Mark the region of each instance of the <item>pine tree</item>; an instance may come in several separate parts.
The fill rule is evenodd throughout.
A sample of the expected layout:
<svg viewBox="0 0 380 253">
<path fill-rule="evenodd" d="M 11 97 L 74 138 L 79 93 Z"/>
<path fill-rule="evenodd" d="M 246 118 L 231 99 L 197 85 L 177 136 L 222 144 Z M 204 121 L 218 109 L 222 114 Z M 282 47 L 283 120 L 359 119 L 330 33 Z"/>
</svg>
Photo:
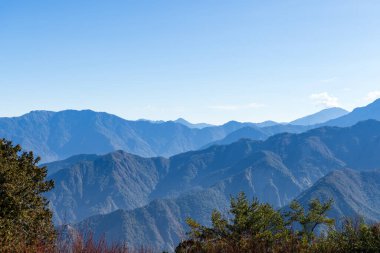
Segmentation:
<svg viewBox="0 0 380 253">
<path fill-rule="evenodd" d="M 53 181 L 45 179 L 47 175 L 47 171 L 46 167 L 40 167 L 36 164 L 40 161 L 39 157 L 35 158 L 32 152 L 23 152 L 19 145 L 14 145 L 9 141 L 2 139 L 0 142 L 0 247 L 1 251 L 18 251 L 18 247 L 26 247 L 36 245 L 51 245 L 55 237 L 55 231 L 52 222 L 52 214 L 48 207 L 48 201 L 42 194 L 50 190 L 54 187 Z"/>
<path fill-rule="evenodd" d="M 286 218 L 287 216 L 290 224 L 300 224 L 301 228 L 300 235 L 306 238 L 309 242 L 313 239 L 314 235 L 314 230 L 320 225 L 326 225 L 330 227 L 334 224 L 334 219 L 327 218 L 327 211 L 330 210 L 334 200 L 331 199 L 325 203 L 321 203 L 318 199 L 314 199 L 309 202 L 308 206 L 308 210 L 305 210 L 301 204 L 296 201 L 292 201 L 290 205 L 290 211 L 285 214 Z"/>
</svg>

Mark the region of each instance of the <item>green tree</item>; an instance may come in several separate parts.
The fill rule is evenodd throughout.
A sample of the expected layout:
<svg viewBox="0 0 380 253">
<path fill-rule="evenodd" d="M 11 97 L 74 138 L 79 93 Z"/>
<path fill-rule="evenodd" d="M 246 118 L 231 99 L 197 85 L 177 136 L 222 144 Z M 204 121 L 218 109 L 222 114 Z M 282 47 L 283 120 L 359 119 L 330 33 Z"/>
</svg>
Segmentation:
<svg viewBox="0 0 380 253">
<path fill-rule="evenodd" d="M 331 199 L 325 203 L 321 203 L 318 199 L 314 199 L 309 202 L 307 211 L 298 201 L 292 201 L 290 205 L 290 211 L 286 212 L 285 217 L 288 217 L 289 225 L 296 224 L 301 224 L 301 229 L 300 234 L 304 237 L 310 242 L 314 236 L 314 231 L 318 225 L 326 225 L 330 227 L 334 224 L 334 219 L 327 218 L 327 212 L 331 207 L 333 203 Z"/>
<path fill-rule="evenodd" d="M 46 167 L 42 167 L 36 166 L 41 158 L 35 158 L 32 152 L 23 152 L 19 145 L 14 145 L 9 141 L 2 139 L 0 142 L 0 247 L 1 251 L 18 251 L 16 247 L 22 247 L 34 245 L 50 245 L 55 238 L 55 231 L 52 222 L 52 214 L 48 207 L 48 201 L 42 194 L 52 189 L 54 185 L 52 180 L 45 180 L 47 173 Z"/>
<path fill-rule="evenodd" d="M 293 201 L 290 206 L 290 211 L 285 213 L 275 210 L 269 204 L 261 204 L 255 199 L 251 202 L 248 201 L 244 193 L 240 193 L 237 198 L 231 198 L 229 213 L 224 216 L 219 211 L 214 211 L 212 214 L 210 227 L 204 226 L 192 219 L 186 220 L 190 228 L 188 240 L 184 241 L 178 245 L 175 252 L 182 253 L 222 252 L 227 253 L 231 252 L 236 253 L 283 253 L 287 252 L 300 253 L 328 253 L 345 252 L 340 249 L 348 249 L 345 245 L 341 246 L 336 242 L 336 238 L 342 238 L 343 234 L 341 232 L 331 229 L 327 235 L 321 236 L 315 236 L 314 231 L 317 226 L 322 224 L 331 226 L 335 221 L 326 217 L 326 213 L 330 208 L 332 204 L 331 200 L 325 203 L 315 200 L 310 201 L 306 211 L 298 202 Z M 378 246 L 379 236 L 379 226 L 362 229 L 360 238 L 356 235 L 351 237 L 361 241 L 360 243 L 373 248 Z M 300 225 L 301 231 L 290 229 L 290 225 L 294 225 L 293 223 Z M 373 252 L 371 251 L 359 251 L 362 252 Z"/>
<path fill-rule="evenodd" d="M 188 219 L 187 222 L 191 229 L 189 234 L 190 240 L 184 242 L 177 248 L 177 252 L 274 252 L 270 250 L 276 246 L 277 242 L 288 236 L 289 232 L 285 227 L 285 223 L 280 213 L 267 204 L 260 204 L 256 199 L 251 202 L 248 201 L 244 193 L 240 193 L 237 198 L 231 198 L 231 207 L 229 213 L 228 218 L 224 217 L 219 211 L 213 211 L 211 219 L 212 223 L 212 227 L 206 227 L 201 225 L 192 219 Z"/>
</svg>

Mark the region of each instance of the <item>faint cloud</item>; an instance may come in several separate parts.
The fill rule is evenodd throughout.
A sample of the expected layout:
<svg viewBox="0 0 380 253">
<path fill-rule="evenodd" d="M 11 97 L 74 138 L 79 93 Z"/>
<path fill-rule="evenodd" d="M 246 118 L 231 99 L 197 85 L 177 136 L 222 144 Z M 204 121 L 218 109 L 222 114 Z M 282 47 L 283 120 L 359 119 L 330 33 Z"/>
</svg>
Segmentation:
<svg viewBox="0 0 380 253">
<path fill-rule="evenodd" d="M 176 106 L 168 107 L 158 106 L 147 104 L 149 105 L 145 105 L 147 106 L 142 107 L 143 110 L 156 113 L 172 112 L 181 113 L 185 111 L 185 107 L 181 106 Z"/>
<path fill-rule="evenodd" d="M 310 98 L 315 104 L 315 105 L 320 106 L 327 108 L 335 107 L 339 107 L 339 105 L 338 98 L 328 94 L 327 92 L 324 92 L 320 93 L 312 94 L 311 93 Z"/>
<path fill-rule="evenodd" d="M 236 105 L 214 105 L 209 107 L 212 109 L 223 110 L 234 111 L 232 110 L 236 110 L 240 107 Z"/>
<path fill-rule="evenodd" d="M 347 88 L 343 88 L 344 93 L 345 92 L 348 92 L 352 91 L 352 88 L 346 87 Z"/>
<path fill-rule="evenodd" d="M 379 98 L 380 98 L 380 91 L 372 91 L 368 93 L 365 99 L 368 101 L 372 102 L 373 101 Z"/>
<path fill-rule="evenodd" d="M 247 109 L 252 109 L 261 108 L 265 106 L 264 104 L 255 103 L 251 103 L 249 104 L 233 104 L 221 105 L 217 105 L 209 106 L 209 108 L 219 110 L 229 111 L 233 111 Z"/>
<path fill-rule="evenodd" d="M 337 80 L 337 77 L 331 77 L 333 78 L 329 78 L 321 80 L 319 81 L 322 83 L 329 83 L 333 82 Z"/>
<path fill-rule="evenodd" d="M 142 108 L 145 110 L 152 111 L 156 111 L 159 109 L 155 106 L 151 105 L 147 105 Z"/>
<path fill-rule="evenodd" d="M 263 104 L 255 103 L 251 103 L 249 104 L 245 107 L 250 108 L 261 108 L 266 106 Z"/>
</svg>

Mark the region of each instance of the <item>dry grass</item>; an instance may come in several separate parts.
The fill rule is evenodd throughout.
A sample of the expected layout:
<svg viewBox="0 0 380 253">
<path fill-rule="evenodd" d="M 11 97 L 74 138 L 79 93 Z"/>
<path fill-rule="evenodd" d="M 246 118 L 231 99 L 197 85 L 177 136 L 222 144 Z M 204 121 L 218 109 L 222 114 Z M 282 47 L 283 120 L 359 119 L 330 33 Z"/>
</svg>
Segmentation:
<svg viewBox="0 0 380 253">
<path fill-rule="evenodd" d="M 70 240 L 63 240 L 60 236 L 57 240 L 55 245 L 48 245 L 41 243 L 33 245 L 26 245 L 22 243 L 15 244 L 11 245 L 2 245 L 0 248 L 0 252 L 5 253 L 11 253 L 15 252 L 26 253 L 153 253 L 153 250 L 142 247 L 138 249 L 133 249 L 123 244 L 115 244 L 117 243 L 109 244 L 103 236 L 100 240 L 95 240 L 92 233 L 85 233 L 85 234 L 73 236 Z"/>
</svg>

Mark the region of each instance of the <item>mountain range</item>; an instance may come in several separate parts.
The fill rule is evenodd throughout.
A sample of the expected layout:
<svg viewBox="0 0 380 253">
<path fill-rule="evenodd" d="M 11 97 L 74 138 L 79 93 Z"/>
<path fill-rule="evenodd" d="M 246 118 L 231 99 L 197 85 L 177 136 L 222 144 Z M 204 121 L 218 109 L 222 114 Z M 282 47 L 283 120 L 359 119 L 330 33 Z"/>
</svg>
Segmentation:
<svg viewBox="0 0 380 253">
<path fill-rule="evenodd" d="M 325 110 L 306 118 L 318 123 L 314 125 L 307 125 L 304 118 L 290 124 L 282 124 L 271 121 L 259 123 L 244 123 L 232 121 L 220 126 L 214 126 L 206 124 L 192 124 L 183 119 L 179 119 L 175 121 L 159 121 L 155 122 L 144 120 L 132 121 L 126 120 L 111 114 L 87 110 L 81 111 L 69 110 L 57 112 L 45 111 L 33 111 L 20 117 L 0 118 L 0 136 L 22 145 L 25 150 L 32 150 L 41 157 L 43 162 L 50 162 L 65 159 L 74 155 L 83 154 L 105 154 L 117 150 L 121 150 L 145 157 L 162 156 L 167 157 L 188 151 L 205 148 L 215 144 L 229 144 L 242 138 L 251 138 L 259 140 L 263 140 L 272 135 L 283 132 L 300 133 L 322 125 L 330 125 L 345 126 L 352 125 L 361 120 L 379 118 L 378 114 L 380 101 L 377 101 L 367 107 L 361 108 L 336 119 L 324 123 L 319 121 L 333 118 L 345 112 L 341 109 L 333 108 Z M 301 122 L 301 125 L 294 125 L 295 122 Z"/>
<path fill-rule="evenodd" d="M 22 145 L 25 150 L 32 150 L 41 157 L 44 162 L 60 160 L 79 154 L 103 154 L 117 150 L 123 150 L 146 157 L 159 156 L 170 156 L 174 154 L 197 149 L 210 142 L 223 138 L 229 133 L 241 128 L 239 124 L 228 124 L 218 127 L 211 127 L 200 129 L 189 128 L 181 124 L 173 122 L 154 123 L 147 121 L 128 121 L 110 114 L 87 110 L 81 111 L 68 110 L 59 112 L 39 111 L 34 111 L 20 117 L 8 118 L 0 118 L 0 136 Z"/>
<path fill-rule="evenodd" d="M 79 231 L 89 229 L 95 232 L 94 236 L 98 238 L 104 235 L 108 241 L 123 241 L 135 246 L 145 245 L 148 241 L 153 248 L 174 251 L 175 245 L 184 238 L 189 228 L 185 223 L 186 217 L 191 217 L 205 225 L 210 225 L 210 213 L 215 209 L 227 212 L 229 199 L 215 186 L 204 190 L 186 194 L 174 199 L 158 199 L 143 207 L 132 210 L 119 210 L 109 214 L 93 216 L 74 225 L 75 229 Z M 305 206 L 312 199 L 316 198 L 325 201 L 332 198 L 334 200 L 332 208 L 328 213 L 328 217 L 334 218 L 337 222 L 338 229 L 344 218 L 363 218 L 368 222 L 378 222 L 380 218 L 380 170 L 356 171 L 349 169 L 341 169 L 329 173 L 318 181 L 311 187 L 298 196 L 297 200 Z"/>
<path fill-rule="evenodd" d="M 207 144 L 203 148 L 218 144 L 230 144 L 240 139 L 245 138 L 260 140 L 266 139 L 266 138 L 275 134 L 286 132 L 291 133 L 300 133 L 323 126 L 351 126 L 361 121 L 371 119 L 380 120 L 380 98 L 369 105 L 355 109 L 350 113 L 343 109 L 339 108 L 328 108 L 316 113 L 293 121 L 287 124 L 281 123 L 273 124 L 263 127 L 259 127 L 250 125 L 232 132 L 222 139 Z"/>
<path fill-rule="evenodd" d="M 58 224 L 64 221 L 73 223 L 84 220 L 76 225 L 79 229 L 84 223 L 98 233 L 112 236 L 116 233 L 132 245 L 144 242 L 159 248 L 169 248 L 176 244 L 186 229 L 184 222 L 186 216 L 194 217 L 203 223 L 208 222 L 210 211 L 214 208 L 227 208 L 229 197 L 243 190 L 250 198 L 255 197 L 278 208 L 283 207 L 330 172 L 348 167 L 358 172 L 380 168 L 380 121 L 368 120 L 347 128 L 331 127 L 322 127 L 299 134 L 284 133 L 273 136 L 264 141 L 257 141 L 244 139 L 228 145 L 212 146 L 207 149 L 183 153 L 169 158 L 143 158 L 120 151 L 101 156 L 77 158 L 47 165 L 57 171 L 49 177 L 56 182 L 56 188 L 47 195 L 55 212 L 55 220 Z M 112 228 L 112 233 L 99 224 L 115 224 L 114 219 L 120 219 L 124 225 L 121 229 Z M 158 207 L 162 212 L 157 212 Z M 207 197 L 210 193 L 213 197 Z"/>
</svg>

